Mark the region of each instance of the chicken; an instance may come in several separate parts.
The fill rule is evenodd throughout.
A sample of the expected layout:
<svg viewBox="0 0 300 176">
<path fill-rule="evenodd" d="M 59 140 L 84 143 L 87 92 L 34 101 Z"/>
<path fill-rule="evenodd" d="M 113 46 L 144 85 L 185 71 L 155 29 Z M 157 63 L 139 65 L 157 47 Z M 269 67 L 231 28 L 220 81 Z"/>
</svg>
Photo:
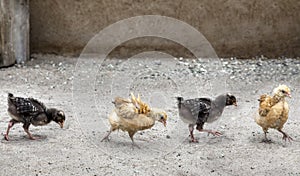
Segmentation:
<svg viewBox="0 0 300 176">
<path fill-rule="evenodd" d="M 273 94 L 273 96 L 267 95 L 261 95 L 260 99 L 259 100 L 259 107 L 258 114 L 255 119 L 256 123 L 261 126 L 264 132 L 265 136 L 264 142 L 270 142 L 267 137 L 267 133 L 269 128 L 277 129 L 277 130 L 283 134 L 283 140 L 293 140 L 289 135 L 282 131 L 283 126 L 286 122 L 288 118 L 289 111 L 289 107 L 287 102 L 285 101 L 285 97 L 291 97 L 291 92 L 289 88 L 285 85 L 279 85 L 278 87 L 274 89 Z"/>
<path fill-rule="evenodd" d="M 112 131 L 119 129 L 123 131 L 127 131 L 131 139 L 133 146 L 137 146 L 134 141 L 133 137 L 136 132 L 142 130 L 149 129 L 154 126 L 155 122 L 158 121 L 162 123 L 166 126 L 167 115 L 165 111 L 159 109 L 153 108 L 149 108 L 149 106 L 141 101 L 139 95 L 137 99 L 132 93 L 131 95 L 131 99 L 125 99 L 120 97 L 116 97 L 114 101 L 115 107 L 109 116 L 108 119 L 111 126 L 110 130 L 104 137 L 101 141 L 107 140 Z"/>
<path fill-rule="evenodd" d="M 215 121 L 221 116 L 225 106 L 233 105 L 237 106 L 237 104 L 236 97 L 230 94 L 224 94 L 217 96 L 214 100 L 207 98 L 200 98 L 184 100 L 182 97 L 177 97 L 178 103 L 178 105 L 179 115 L 183 122 L 189 124 L 189 128 L 191 140 L 191 142 L 198 142 L 194 137 L 193 132 L 195 124 L 196 126 L 197 124 L 196 129 L 200 131 L 201 132 L 208 132 L 208 134 L 211 134 L 219 136 L 221 133 L 217 131 L 203 129 L 203 125 L 207 122 L 210 123 Z"/>
<path fill-rule="evenodd" d="M 47 124 L 51 122 L 52 120 L 60 125 L 62 129 L 64 124 L 65 119 L 65 115 L 63 111 L 55 109 L 56 108 L 46 108 L 46 106 L 38 100 L 31 98 L 14 97 L 14 95 L 10 93 L 8 95 L 8 113 L 12 118 L 9 122 L 7 130 L 5 136 L 4 135 L 5 140 L 9 140 L 8 133 L 9 135 L 9 130 L 12 128 L 15 123 L 20 123 L 20 122 L 24 124 L 23 126 L 24 130 L 28 135 L 30 139 L 34 140 L 35 139 L 29 131 L 29 127 L 31 124 L 35 126 L 42 126 Z"/>
</svg>

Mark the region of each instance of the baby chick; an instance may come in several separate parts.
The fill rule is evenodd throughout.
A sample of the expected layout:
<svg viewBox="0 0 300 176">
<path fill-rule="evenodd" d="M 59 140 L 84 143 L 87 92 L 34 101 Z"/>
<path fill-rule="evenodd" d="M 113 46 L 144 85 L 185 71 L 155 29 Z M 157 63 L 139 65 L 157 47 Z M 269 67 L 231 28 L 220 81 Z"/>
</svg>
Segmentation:
<svg viewBox="0 0 300 176">
<path fill-rule="evenodd" d="M 282 131 L 283 126 L 286 122 L 288 118 L 289 111 L 289 107 L 287 101 L 286 103 L 285 97 L 290 97 L 291 99 L 291 92 L 289 88 L 285 85 L 279 85 L 278 87 L 273 90 L 273 96 L 267 95 L 266 94 L 262 95 L 261 96 L 259 100 L 259 106 L 258 115 L 255 119 L 256 123 L 261 126 L 264 132 L 265 136 L 264 142 L 268 142 L 271 141 L 267 139 L 267 133 L 269 128 L 277 129 L 279 132 L 283 134 L 283 140 L 293 140 L 289 135 Z"/>
<path fill-rule="evenodd" d="M 110 130 L 104 137 L 101 141 L 107 140 L 112 131 L 119 129 L 123 131 L 127 131 L 131 139 L 133 145 L 138 147 L 135 143 L 133 139 L 134 134 L 138 131 L 148 129 L 154 126 L 155 122 L 158 121 L 162 123 L 166 126 L 167 115 L 165 111 L 159 109 L 153 108 L 149 108 L 148 105 L 142 102 L 138 96 L 137 100 L 132 93 L 131 99 L 125 99 L 120 97 L 116 97 L 114 101 L 115 107 L 111 114 L 109 115 L 108 119 L 111 126 Z"/>
<path fill-rule="evenodd" d="M 20 122 L 24 124 L 23 127 L 25 131 L 28 135 L 30 139 L 34 140 L 35 139 L 29 131 L 29 127 L 31 124 L 35 126 L 42 126 L 47 124 L 51 122 L 52 120 L 59 124 L 62 129 L 65 119 L 65 115 L 63 111 L 55 109 L 56 108 L 46 108 L 46 106 L 38 100 L 31 98 L 14 97 L 14 95 L 10 93 L 8 95 L 8 113 L 12 118 L 9 122 L 7 130 L 5 136 L 4 135 L 5 140 L 9 140 L 8 136 L 9 132 L 9 131 L 13 126 L 15 123 L 19 123 Z"/>
<path fill-rule="evenodd" d="M 200 98 L 184 100 L 182 97 L 177 97 L 178 103 L 179 115 L 183 122 L 189 124 L 189 129 L 191 138 L 191 142 L 197 142 L 197 140 L 195 139 L 193 134 L 194 126 L 197 125 L 196 129 L 200 131 L 201 132 L 207 132 L 210 134 L 217 135 L 217 136 L 221 135 L 221 133 L 217 131 L 203 129 L 203 125 L 207 122 L 210 123 L 215 121 L 221 116 L 225 106 L 233 105 L 237 106 L 237 104 L 236 97 L 228 93 L 227 94 L 223 94 L 218 96 L 213 100 L 209 98 Z"/>
</svg>

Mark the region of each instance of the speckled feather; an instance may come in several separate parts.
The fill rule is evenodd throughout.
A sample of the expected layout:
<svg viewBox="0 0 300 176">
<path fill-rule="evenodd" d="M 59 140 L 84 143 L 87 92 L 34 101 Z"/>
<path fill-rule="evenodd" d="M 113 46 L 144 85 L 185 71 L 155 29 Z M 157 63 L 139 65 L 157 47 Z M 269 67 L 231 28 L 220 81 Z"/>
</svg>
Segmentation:
<svg viewBox="0 0 300 176">
<path fill-rule="evenodd" d="M 47 110 L 46 106 L 38 100 L 31 98 L 14 97 L 13 94 L 9 94 L 8 97 L 8 111 L 16 121 L 23 122 L 23 123 L 27 122 L 31 123 L 35 125 L 43 125 L 50 122 L 46 115 L 45 115 Z"/>
<path fill-rule="evenodd" d="M 195 99 L 189 99 L 182 102 L 182 106 L 183 106 L 189 109 L 194 118 L 197 118 L 199 122 L 206 122 L 209 115 L 209 114 L 211 107 L 211 100 L 208 98 L 197 98 Z"/>
<path fill-rule="evenodd" d="M 46 112 L 46 108 L 44 104 L 37 100 L 32 98 L 13 97 L 12 97 L 8 97 L 8 105 L 11 106 L 11 105 L 15 106 L 18 114 L 34 115 L 38 113 L 45 112 Z"/>
</svg>

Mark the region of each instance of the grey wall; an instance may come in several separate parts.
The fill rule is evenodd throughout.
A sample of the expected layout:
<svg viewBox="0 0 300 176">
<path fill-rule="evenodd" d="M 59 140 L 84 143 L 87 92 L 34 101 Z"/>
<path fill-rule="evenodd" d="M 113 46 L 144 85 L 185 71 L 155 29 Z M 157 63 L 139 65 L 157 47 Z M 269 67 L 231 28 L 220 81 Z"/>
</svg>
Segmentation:
<svg viewBox="0 0 300 176">
<path fill-rule="evenodd" d="M 102 29 L 111 24 L 120 20 L 139 15 L 163 15 L 179 19 L 193 26 L 203 34 L 209 41 L 215 49 L 219 57 L 229 57 L 233 56 L 242 57 L 250 57 L 260 55 L 264 55 L 270 57 L 287 56 L 291 57 L 300 56 L 300 0 L 185 0 L 87 0 L 83 1 L 75 0 L 30 0 L 30 7 L 31 33 L 30 35 L 31 47 L 31 52 L 66 54 L 78 55 L 89 40 Z M 149 40 L 128 41 L 124 45 L 125 51 L 137 48 L 142 50 L 150 45 L 156 49 L 154 44 Z M 176 49 L 177 45 L 171 42 L 165 41 L 166 45 L 160 47 L 159 49 L 165 47 L 178 52 L 183 51 Z M 113 51 L 117 55 L 125 52 Z"/>
<path fill-rule="evenodd" d="M 9 66 L 15 63 L 21 63 L 26 61 L 29 57 L 29 45 L 30 41 L 29 36 L 29 0 L 1 0 L 0 3 L 0 67 L 5 66 Z"/>
</svg>

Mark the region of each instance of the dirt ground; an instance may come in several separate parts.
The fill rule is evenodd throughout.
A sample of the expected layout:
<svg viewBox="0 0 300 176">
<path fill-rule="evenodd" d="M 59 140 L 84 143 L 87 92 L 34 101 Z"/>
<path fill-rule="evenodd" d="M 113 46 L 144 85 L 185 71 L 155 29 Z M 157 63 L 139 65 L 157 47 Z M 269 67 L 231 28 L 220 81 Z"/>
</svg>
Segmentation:
<svg viewBox="0 0 300 176">
<path fill-rule="evenodd" d="M 300 97 L 300 59 L 281 58 L 274 60 L 261 57 L 250 60 L 226 59 L 211 61 L 204 59 L 191 60 L 177 59 L 157 59 L 107 60 L 102 63 L 91 59 L 81 61 L 76 58 L 66 58 L 61 56 L 45 55 L 33 55 L 32 60 L 24 65 L 17 65 L 12 67 L 0 69 L 0 124 L 1 134 L 5 132 L 9 118 L 7 114 L 7 93 L 10 92 L 18 96 L 34 97 L 42 101 L 49 107 L 56 107 L 64 110 L 67 117 L 65 128 L 60 129 L 58 124 L 52 123 L 42 127 L 30 127 L 30 131 L 40 139 L 34 141 L 28 139 L 20 124 L 15 124 L 10 133 L 10 141 L 6 141 L 1 137 L 1 154 L 0 175 L 300 175 L 300 133 L 299 129 Z M 140 148 L 132 148 L 131 141 L 127 134 L 121 131 L 112 133 L 110 142 L 99 142 L 109 128 L 107 117 L 113 107 L 111 100 L 116 96 L 128 96 L 130 92 L 140 93 L 143 100 L 153 107 L 159 107 L 165 109 L 169 116 L 167 128 L 158 123 L 151 129 L 136 134 L 135 139 Z M 205 128 L 218 130 L 224 134 L 220 137 L 208 136 L 195 131 L 195 135 L 200 143 L 189 143 L 188 128 L 179 118 L 176 103 L 175 96 L 181 95 L 187 98 L 202 96 L 213 97 L 222 92 L 232 92 L 238 99 L 238 107 L 227 107 L 222 117 L 215 123 L 205 125 Z M 293 98 L 288 100 L 290 107 L 289 121 L 285 124 L 284 130 L 296 141 L 290 142 L 284 142 L 280 133 L 271 129 L 268 134 L 273 143 L 262 143 L 263 135 L 262 129 L 254 122 L 258 104 L 257 99 L 261 93 L 271 93 L 273 88 L 283 83 L 291 87 Z"/>
</svg>

